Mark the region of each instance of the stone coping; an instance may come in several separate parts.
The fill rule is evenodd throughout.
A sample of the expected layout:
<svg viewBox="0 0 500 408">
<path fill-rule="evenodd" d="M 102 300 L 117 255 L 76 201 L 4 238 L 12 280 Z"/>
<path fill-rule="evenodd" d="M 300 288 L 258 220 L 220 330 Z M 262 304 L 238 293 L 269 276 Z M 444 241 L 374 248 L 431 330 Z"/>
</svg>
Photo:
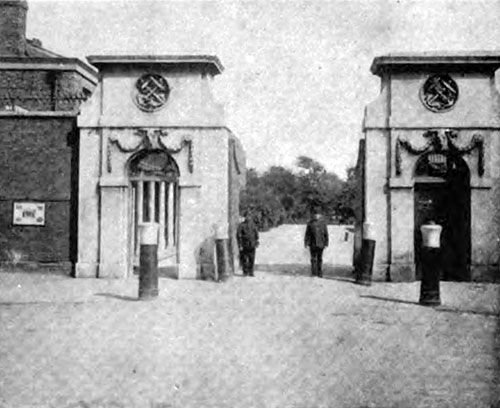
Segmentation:
<svg viewBox="0 0 500 408">
<path fill-rule="evenodd" d="M 62 71 L 75 71 L 79 73 L 84 77 L 94 84 L 97 84 L 97 78 L 98 74 L 97 70 L 76 58 L 36 57 L 14 57 L 0 56 L 0 70 L 39 70 Z"/>
<path fill-rule="evenodd" d="M 182 65 L 205 65 L 210 67 L 214 75 L 220 74 L 225 69 L 217 56 L 213 55 L 92 55 L 87 57 L 88 62 L 100 69 L 107 65 L 150 65 L 155 64 L 175 66 Z"/>
<path fill-rule="evenodd" d="M 14 111 L 7 110 L 3 111 L 0 111 L 0 117 L 65 117 L 76 118 L 80 112 L 76 111 Z"/>
<path fill-rule="evenodd" d="M 28 8 L 28 4 L 26 0 L 0 0 L 0 6 L 15 6 L 23 8 L 27 10 Z"/>
<path fill-rule="evenodd" d="M 370 70 L 375 75 L 380 75 L 388 71 L 393 71 L 400 70 L 411 71 L 423 68 L 427 70 L 440 66 L 450 68 L 455 67 L 459 69 L 464 69 L 478 71 L 488 71 L 492 72 L 500 67 L 500 51 L 475 51 L 467 52 L 433 52 L 411 53 L 397 53 L 374 57 Z"/>
</svg>

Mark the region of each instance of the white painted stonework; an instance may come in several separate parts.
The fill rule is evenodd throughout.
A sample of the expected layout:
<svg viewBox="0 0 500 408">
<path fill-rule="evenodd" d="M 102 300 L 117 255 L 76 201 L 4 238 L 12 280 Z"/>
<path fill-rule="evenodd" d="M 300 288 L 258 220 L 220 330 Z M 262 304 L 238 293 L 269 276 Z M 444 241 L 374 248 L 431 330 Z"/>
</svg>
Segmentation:
<svg viewBox="0 0 500 408">
<path fill-rule="evenodd" d="M 479 279 L 494 262 L 498 267 L 500 220 L 498 206 L 500 191 L 500 109 L 499 98 L 495 84 L 495 72 L 500 66 L 500 55 L 480 54 L 438 55 L 434 54 L 392 55 L 375 58 L 371 71 L 381 78 L 381 92 L 378 98 L 366 107 L 363 127 L 365 143 L 364 178 L 364 221 L 372 223 L 377 240 L 373 276 L 374 280 L 415 280 L 415 174 L 417 162 L 422 155 L 411 151 L 407 146 L 419 150 L 430 140 L 424 135 L 428 131 L 434 131 L 446 143 L 445 134 L 451 131 L 454 136 L 453 143 L 464 151 L 466 146 L 475 146 L 460 156 L 470 172 L 470 257 L 471 279 Z M 449 75 L 459 88 L 458 98 L 451 109 L 435 112 L 427 108 L 422 101 L 422 87 L 431 75 Z M 482 142 L 482 167 L 479 144 L 474 144 L 476 139 Z"/>
<path fill-rule="evenodd" d="M 218 58 L 210 56 L 121 57 L 115 56 L 94 56 L 88 60 L 100 70 L 99 85 L 90 100 L 82 107 L 78 122 L 80 130 L 79 222 L 78 262 L 76 268 L 76 277 L 122 278 L 133 274 L 136 233 L 135 225 L 137 217 L 146 217 L 145 211 L 169 228 L 158 238 L 168 251 L 164 266 L 174 267 L 179 278 L 196 278 L 200 276 L 200 248 L 215 237 L 215 232 L 221 225 L 230 230 L 231 216 L 229 203 L 230 195 L 239 193 L 231 190 L 229 168 L 233 154 L 230 141 L 238 141 L 225 126 L 222 107 L 214 100 L 210 90 L 210 81 L 223 70 Z M 132 189 L 131 160 L 149 152 L 159 152 L 171 158 L 178 173 L 178 179 L 169 181 L 150 179 L 138 183 L 136 189 Z M 134 98 L 138 88 L 138 79 L 149 72 L 163 77 L 169 85 L 169 93 L 164 104 L 152 112 L 141 110 Z M 162 95 L 151 95 L 147 88 L 143 94 L 154 103 L 161 104 Z M 238 177 L 244 177 L 244 170 L 239 169 Z M 141 203 L 147 193 L 150 199 Z"/>
</svg>

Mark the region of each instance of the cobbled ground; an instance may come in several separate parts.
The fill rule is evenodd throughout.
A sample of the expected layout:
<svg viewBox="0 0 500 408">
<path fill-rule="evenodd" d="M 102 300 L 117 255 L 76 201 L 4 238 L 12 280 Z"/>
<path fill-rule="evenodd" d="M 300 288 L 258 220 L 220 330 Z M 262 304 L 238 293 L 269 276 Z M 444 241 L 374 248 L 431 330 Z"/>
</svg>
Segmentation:
<svg viewBox="0 0 500 408">
<path fill-rule="evenodd" d="M 441 282 L 442 307 L 431 308 L 418 305 L 419 283 L 375 283 L 369 287 L 356 286 L 347 276 L 339 277 L 332 267 L 323 279 L 309 277 L 306 273 L 287 272 L 285 259 L 278 259 L 279 271 L 257 271 L 255 279 L 236 276 L 224 283 L 203 281 L 160 279 L 160 296 L 152 301 L 137 301 L 137 278 L 118 280 L 81 279 L 34 273 L 0 273 L 0 407 L 63 407 L 67 408 L 112 407 L 162 408 L 171 407 L 403 408 L 443 407 L 494 408 L 498 400 L 498 286 L 493 284 Z M 272 245 L 267 236 L 262 234 L 260 247 Z M 290 264 L 298 265 L 297 259 L 290 259 Z M 337 250 L 344 245 L 339 237 Z"/>
</svg>

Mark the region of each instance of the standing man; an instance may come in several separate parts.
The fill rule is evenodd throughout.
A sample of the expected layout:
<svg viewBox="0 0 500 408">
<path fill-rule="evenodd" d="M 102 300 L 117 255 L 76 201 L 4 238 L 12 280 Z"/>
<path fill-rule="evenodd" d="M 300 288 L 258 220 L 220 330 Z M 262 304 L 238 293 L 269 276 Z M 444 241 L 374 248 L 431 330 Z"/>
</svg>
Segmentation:
<svg viewBox="0 0 500 408">
<path fill-rule="evenodd" d="M 322 260 L 323 250 L 329 245 L 329 239 L 327 225 L 318 212 L 314 212 L 312 218 L 307 225 L 305 235 L 305 248 L 309 247 L 311 258 L 311 270 L 312 276 L 323 277 L 322 268 Z"/>
<path fill-rule="evenodd" d="M 250 214 L 247 212 L 242 223 L 240 223 L 237 229 L 237 239 L 240 256 L 240 260 L 243 271 L 243 275 L 253 277 L 254 275 L 254 265 L 256 248 L 259 246 L 259 236 L 257 227 L 251 218 Z"/>
</svg>

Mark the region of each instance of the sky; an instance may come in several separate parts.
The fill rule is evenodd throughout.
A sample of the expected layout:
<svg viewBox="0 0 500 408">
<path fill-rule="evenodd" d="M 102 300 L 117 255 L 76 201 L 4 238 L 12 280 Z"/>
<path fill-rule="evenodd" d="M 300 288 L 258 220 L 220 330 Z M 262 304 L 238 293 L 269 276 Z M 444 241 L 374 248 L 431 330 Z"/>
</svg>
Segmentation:
<svg viewBox="0 0 500 408">
<path fill-rule="evenodd" d="M 219 56 L 226 70 L 213 83 L 213 92 L 217 100 L 225 105 L 227 125 L 241 141 L 247 156 L 247 166 L 263 171 L 275 164 L 293 169 L 297 156 L 308 155 L 344 179 L 347 168 L 355 164 L 359 139 L 362 135 L 363 108 L 379 95 L 380 79 L 370 73 L 370 67 L 374 57 L 388 53 L 434 51 L 500 51 L 500 2 L 496 0 L 486 1 L 428 0 L 276 1 L 180 0 L 176 1 L 132 0 L 111 1 L 107 0 L 29 0 L 27 37 L 40 39 L 44 47 L 67 57 L 84 58 L 89 55 L 112 54 L 210 54 Z"/>
</svg>

